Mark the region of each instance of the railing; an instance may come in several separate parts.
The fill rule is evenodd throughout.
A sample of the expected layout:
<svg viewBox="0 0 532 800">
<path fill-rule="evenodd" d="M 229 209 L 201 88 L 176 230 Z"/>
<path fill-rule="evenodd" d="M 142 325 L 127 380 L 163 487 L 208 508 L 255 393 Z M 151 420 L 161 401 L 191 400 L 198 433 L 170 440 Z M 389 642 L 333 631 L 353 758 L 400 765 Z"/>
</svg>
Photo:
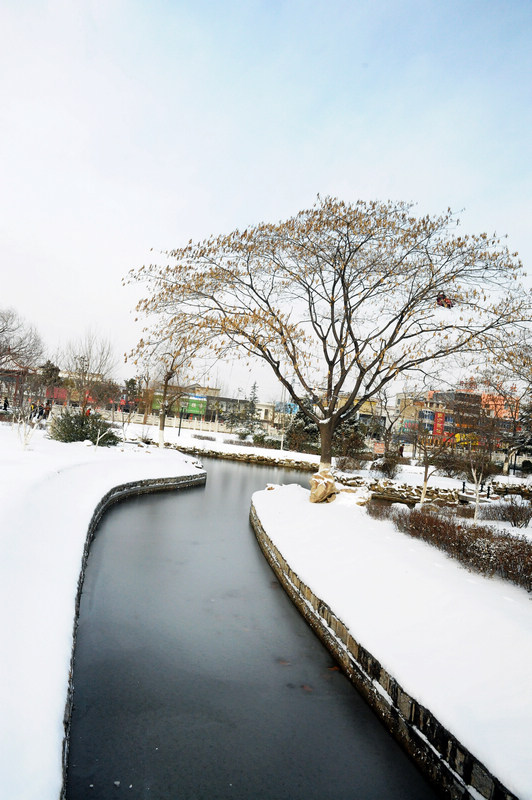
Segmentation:
<svg viewBox="0 0 532 800">
<path fill-rule="evenodd" d="M 196 418 L 190 419 L 167 415 L 165 422 L 165 428 L 179 428 L 187 430 L 195 430 L 200 432 L 221 433 L 237 436 L 234 427 L 232 428 L 225 423 L 218 420 L 213 422 Z M 158 414 L 148 414 L 145 420 L 143 413 L 135 413 L 129 414 L 119 411 L 112 411 L 107 410 L 98 412 L 107 419 L 116 423 L 123 424 L 131 423 L 149 426 L 159 426 L 159 418 Z M 278 434 L 280 431 L 266 423 L 263 429 L 267 435 Z"/>
</svg>

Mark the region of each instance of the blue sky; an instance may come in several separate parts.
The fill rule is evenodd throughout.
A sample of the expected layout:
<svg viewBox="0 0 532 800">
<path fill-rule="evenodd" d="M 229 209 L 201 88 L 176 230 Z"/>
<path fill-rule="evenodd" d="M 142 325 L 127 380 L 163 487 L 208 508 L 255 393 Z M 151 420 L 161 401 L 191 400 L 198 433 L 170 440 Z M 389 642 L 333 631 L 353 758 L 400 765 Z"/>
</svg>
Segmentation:
<svg viewBox="0 0 532 800">
<path fill-rule="evenodd" d="M 153 258 L 150 248 L 160 250 L 264 220 L 283 219 L 312 204 L 319 192 L 347 199 L 390 199 L 416 202 L 420 214 L 461 209 L 464 230 L 507 233 L 510 249 L 517 250 L 531 273 L 532 3 L 525 1 L 484 2 L 302 0 L 284 1 L 188 0 L 60 0 L 36 2 L 4 0 L 0 5 L 0 186 L 1 306 L 11 306 L 37 326 L 51 351 L 91 328 L 112 339 L 118 356 L 133 347 L 140 333 L 131 313 L 138 291 L 120 287 L 126 271 Z M 271 398 L 274 384 L 266 379 L 259 381 L 263 401 Z M 251 379 L 236 370 L 226 378 L 246 388 Z M 129 366 L 117 369 L 120 376 L 129 377 Z"/>
</svg>

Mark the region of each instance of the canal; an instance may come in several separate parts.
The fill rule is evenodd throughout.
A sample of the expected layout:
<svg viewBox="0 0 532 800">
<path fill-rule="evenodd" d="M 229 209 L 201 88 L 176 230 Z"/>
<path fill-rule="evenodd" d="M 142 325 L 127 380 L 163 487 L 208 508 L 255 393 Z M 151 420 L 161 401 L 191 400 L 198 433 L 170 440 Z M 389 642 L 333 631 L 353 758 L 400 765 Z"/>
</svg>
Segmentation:
<svg viewBox="0 0 532 800">
<path fill-rule="evenodd" d="M 207 483 L 205 487 L 132 498 L 110 509 L 100 524 L 89 557 L 81 602 L 74 668 L 74 702 L 67 781 L 67 800 L 118 798 L 165 800 L 297 800 L 301 799 L 422 800 L 437 796 L 349 683 L 287 597 L 261 554 L 248 521 L 251 494 L 268 483 L 309 482 L 306 474 L 206 459 Z"/>
</svg>

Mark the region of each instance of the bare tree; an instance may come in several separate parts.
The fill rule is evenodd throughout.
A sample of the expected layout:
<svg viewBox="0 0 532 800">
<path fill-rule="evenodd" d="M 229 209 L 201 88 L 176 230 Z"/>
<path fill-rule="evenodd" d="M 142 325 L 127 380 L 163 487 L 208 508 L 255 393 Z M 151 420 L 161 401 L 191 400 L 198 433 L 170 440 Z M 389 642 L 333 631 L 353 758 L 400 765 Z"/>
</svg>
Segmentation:
<svg viewBox="0 0 532 800">
<path fill-rule="evenodd" d="M 492 357 L 481 373 L 480 380 L 496 415 L 500 418 L 500 437 L 505 453 L 503 473 L 508 475 L 511 457 L 520 450 L 532 446 L 532 424 L 531 411 L 532 389 L 532 344 L 529 336 L 524 335 L 516 341 L 507 341 Z"/>
<path fill-rule="evenodd" d="M 405 381 L 402 387 L 402 391 L 394 396 L 389 386 L 385 385 L 376 395 L 377 402 L 372 406 L 373 418 L 371 422 L 371 429 L 381 434 L 384 444 L 384 458 L 389 455 L 395 440 L 397 450 L 397 442 L 400 435 L 397 429 L 399 421 L 404 417 L 405 407 L 412 407 L 420 404 L 426 395 L 427 389 L 423 384 L 419 385 Z"/>
<path fill-rule="evenodd" d="M 417 429 L 411 433 L 416 438 L 417 458 L 423 468 L 423 477 L 422 492 L 419 501 L 420 505 L 425 502 L 429 480 L 441 467 L 441 457 L 448 454 L 450 447 L 454 444 L 455 438 L 453 433 L 449 432 L 444 432 L 441 436 L 435 437 L 422 423 L 418 423 Z"/>
<path fill-rule="evenodd" d="M 93 332 L 89 331 L 82 338 L 68 343 L 65 352 L 62 357 L 62 367 L 66 375 L 64 382 L 70 388 L 75 400 L 79 405 L 81 413 L 85 413 L 92 398 L 95 402 L 101 399 L 101 392 L 111 388 L 109 382 L 115 362 L 111 343 L 107 340 L 97 337 Z"/>
<path fill-rule="evenodd" d="M 473 481 L 475 493 L 475 505 L 474 520 L 478 519 L 481 489 L 486 480 L 498 471 L 492 459 L 493 454 L 500 440 L 501 426 L 501 419 L 495 415 L 490 407 L 484 400 L 478 386 L 477 380 L 472 378 L 463 382 L 459 391 L 455 391 L 449 405 L 453 420 L 453 427 L 455 443 L 463 457 L 466 474 L 469 480 Z"/>
<path fill-rule="evenodd" d="M 197 365 L 204 343 L 195 330 L 174 330 L 169 333 L 162 331 L 155 326 L 144 329 L 145 337 L 141 339 L 134 351 L 129 356 L 135 364 L 144 364 L 144 372 L 149 373 L 146 365 L 151 365 L 151 370 L 159 376 L 162 390 L 159 411 L 159 432 L 158 441 L 159 447 L 164 447 L 164 432 L 167 414 L 179 399 L 189 393 L 191 387 L 197 383 L 198 379 Z"/>
<path fill-rule="evenodd" d="M 307 416 L 319 426 L 321 438 L 321 470 L 330 467 L 333 431 L 399 375 L 447 359 L 458 352 L 478 352 L 511 325 L 530 319 L 530 301 L 515 279 L 522 274 L 520 261 L 494 235 L 460 236 L 456 234 L 457 219 L 450 211 L 439 216 L 414 218 L 409 204 L 369 202 L 349 204 L 327 197 L 288 221 L 255 226 L 170 251 L 162 265 L 151 264 L 130 272 L 130 281 L 146 281 L 151 292 L 137 305 L 140 311 L 158 316 L 161 329 L 186 328 L 207 333 L 215 352 L 230 346 L 246 356 L 256 356 L 268 364 L 293 400 L 303 409 L 303 397 L 310 396 L 313 402 L 306 407 Z M 437 299 L 443 292 L 448 303 L 440 306 Z"/>
<path fill-rule="evenodd" d="M 39 362 L 44 350 L 42 340 L 34 327 L 26 324 L 22 318 L 12 309 L 0 309 L 0 380 L 3 372 L 3 376 L 9 379 L 16 377 L 20 396 L 23 397 L 23 389 L 25 380 L 28 374 Z M 12 402 L 17 402 L 17 398 L 12 397 Z"/>
</svg>

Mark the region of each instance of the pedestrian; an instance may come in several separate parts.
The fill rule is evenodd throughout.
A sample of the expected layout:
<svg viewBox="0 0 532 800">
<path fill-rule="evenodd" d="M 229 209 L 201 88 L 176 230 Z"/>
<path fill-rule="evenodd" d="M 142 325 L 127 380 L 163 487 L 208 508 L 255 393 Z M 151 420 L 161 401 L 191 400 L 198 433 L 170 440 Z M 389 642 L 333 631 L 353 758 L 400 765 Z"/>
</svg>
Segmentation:
<svg viewBox="0 0 532 800">
<path fill-rule="evenodd" d="M 4 396 L 3 407 L 4 411 L 7 411 L 9 406 L 7 395 L 5 398 Z"/>
</svg>

